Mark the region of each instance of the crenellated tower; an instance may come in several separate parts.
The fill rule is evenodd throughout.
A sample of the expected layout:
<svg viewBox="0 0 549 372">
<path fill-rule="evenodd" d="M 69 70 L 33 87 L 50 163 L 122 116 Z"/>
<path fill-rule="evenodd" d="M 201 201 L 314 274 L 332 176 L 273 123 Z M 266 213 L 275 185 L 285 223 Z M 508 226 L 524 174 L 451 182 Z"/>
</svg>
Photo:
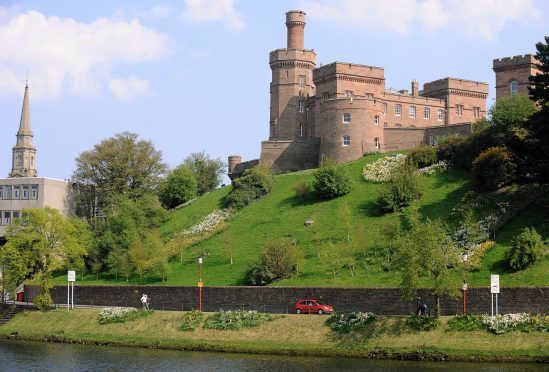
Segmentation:
<svg viewBox="0 0 549 372">
<path fill-rule="evenodd" d="M 12 150 L 12 169 L 9 175 L 10 178 L 21 177 L 37 177 L 37 172 L 35 164 L 36 156 L 36 149 L 33 144 L 33 133 L 31 127 L 28 82 L 25 87 L 24 97 L 21 117 L 19 129 L 16 135 L 17 139 L 15 147 Z"/>
<path fill-rule="evenodd" d="M 270 52 L 269 61 L 272 72 L 272 79 L 270 87 L 270 141 L 306 140 L 307 131 L 306 126 L 306 98 L 314 95 L 314 88 L 312 76 L 312 72 L 316 65 L 316 52 L 304 49 L 305 12 L 296 10 L 286 12 L 287 40 L 287 48 Z"/>
</svg>

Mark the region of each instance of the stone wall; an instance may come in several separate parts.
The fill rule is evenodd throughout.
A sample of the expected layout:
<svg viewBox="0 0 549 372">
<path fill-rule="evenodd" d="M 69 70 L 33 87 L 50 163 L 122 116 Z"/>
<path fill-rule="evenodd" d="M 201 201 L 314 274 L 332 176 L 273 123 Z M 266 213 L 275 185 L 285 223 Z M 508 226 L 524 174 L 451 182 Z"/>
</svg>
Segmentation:
<svg viewBox="0 0 549 372">
<path fill-rule="evenodd" d="M 318 167 L 319 151 L 319 143 L 315 141 L 298 142 L 296 141 L 262 141 L 261 155 L 259 164 L 272 169 L 275 173 L 290 172 Z"/>
<path fill-rule="evenodd" d="M 430 139 L 437 141 L 451 135 L 465 135 L 471 133 L 471 123 L 464 123 L 453 125 L 422 128 L 411 128 L 407 127 L 397 128 L 384 128 L 384 142 L 382 146 L 382 151 L 395 151 L 414 147 L 423 144 L 430 144 Z"/>
<path fill-rule="evenodd" d="M 389 288 L 335 288 L 259 287 L 203 287 L 203 311 L 210 311 L 236 309 L 258 310 L 264 312 L 283 313 L 292 312 L 295 301 L 302 298 L 316 298 L 332 305 L 338 312 L 361 311 L 371 311 L 377 314 L 388 315 L 405 315 L 415 312 L 415 301 L 401 301 L 399 289 Z M 141 306 L 139 300 L 143 292 L 151 298 L 151 307 L 159 310 L 189 310 L 198 308 L 198 289 L 194 287 L 140 286 L 74 286 L 75 304 L 84 305 L 117 306 Z M 549 287 L 540 288 L 502 288 L 499 297 L 499 313 L 513 313 L 524 312 L 549 314 Z M 467 310 L 472 313 L 491 313 L 491 296 L 489 288 L 472 288 L 467 291 Z M 442 315 L 453 315 L 462 312 L 462 299 L 449 299 L 445 298 L 441 301 Z M 67 302 L 67 286 L 55 286 L 52 292 L 54 302 L 62 304 Z M 37 288 L 33 286 L 25 286 L 25 300 L 30 302 L 37 292 Z M 419 293 L 426 301 L 431 309 L 435 308 L 435 299 L 424 290 Z"/>
</svg>

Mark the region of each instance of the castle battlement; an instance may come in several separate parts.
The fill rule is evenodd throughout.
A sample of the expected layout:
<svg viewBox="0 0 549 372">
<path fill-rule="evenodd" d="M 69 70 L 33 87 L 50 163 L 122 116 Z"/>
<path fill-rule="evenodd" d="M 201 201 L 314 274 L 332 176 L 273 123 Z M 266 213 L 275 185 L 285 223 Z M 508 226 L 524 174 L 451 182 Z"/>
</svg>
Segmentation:
<svg viewBox="0 0 549 372">
<path fill-rule="evenodd" d="M 535 56 L 531 54 L 526 54 L 524 55 L 519 55 L 510 57 L 506 57 L 493 60 L 493 69 L 497 69 L 517 66 L 520 65 L 528 65 L 537 63 Z"/>
</svg>

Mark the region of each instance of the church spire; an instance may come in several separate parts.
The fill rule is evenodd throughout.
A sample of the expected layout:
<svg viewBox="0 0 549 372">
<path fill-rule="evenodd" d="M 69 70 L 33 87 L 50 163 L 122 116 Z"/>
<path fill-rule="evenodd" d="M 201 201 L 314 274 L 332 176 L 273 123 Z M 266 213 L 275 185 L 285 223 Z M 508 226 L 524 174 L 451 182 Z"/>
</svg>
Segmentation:
<svg viewBox="0 0 549 372">
<path fill-rule="evenodd" d="M 22 110 L 20 123 L 18 132 L 16 133 L 17 140 L 16 144 L 12 151 L 12 170 L 8 177 L 35 177 L 37 173 L 35 166 L 36 149 L 33 145 L 33 133 L 31 128 L 29 95 L 28 88 L 28 80 L 25 87 L 25 89 Z"/>
</svg>

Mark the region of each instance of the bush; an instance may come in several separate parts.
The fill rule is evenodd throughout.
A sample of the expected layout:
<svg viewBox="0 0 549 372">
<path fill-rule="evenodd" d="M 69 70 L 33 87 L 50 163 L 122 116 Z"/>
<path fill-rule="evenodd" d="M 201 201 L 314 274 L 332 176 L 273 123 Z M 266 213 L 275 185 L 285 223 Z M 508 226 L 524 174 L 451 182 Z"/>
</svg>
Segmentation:
<svg viewBox="0 0 549 372">
<path fill-rule="evenodd" d="M 296 270 L 296 265 L 297 259 L 294 245 L 288 238 L 282 238 L 269 241 L 266 246 L 261 257 L 261 261 L 253 266 L 248 272 L 246 276 L 249 284 L 256 285 L 266 285 L 276 280 L 291 277 Z"/>
<path fill-rule="evenodd" d="M 311 192 L 311 184 L 308 182 L 304 180 L 297 180 L 293 185 L 293 189 L 297 198 L 304 198 L 308 196 Z"/>
<path fill-rule="evenodd" d="M 512 248 L 510 250 L 507 257 L 507 261 L 510 268 L 516 271 L 524 269 L 534 264 L 541 257 L 543 249 L 543 243 L 541 237 L 533 227 L 531 228 L 524 228 L 518 236 L 514 239 Z"/>
<path fill-rule="evenodd" d="M 274 184 L 274 175 L 270 170 L 264 167 L 254 167 L 256 168 L 247 169 L 242 176 L 233 181 L 233 188 L 227 198 L 227 206 L 233 208 L 239 209 L 247 205 L 253 201 L 271 192 Z"/>
<path fill-rule="evenodd" d="M 199 327 L 202 321 L 203 317 L 203 313 L 197 310 L 192 310 L 194 311 L 187 312 L 183 317 L 183 322 L 181 326 L 180 325 L 179 330 L 184 331 L 192 331 Z"/>
<path fill-rule="evenodd" d="M 115 307 L 108 307 L 102 309 L 99 315 L 98 320 L 99 324 L 121 323 L 138 318 L 150 315 L 152 313 L 151 311 L 139 310 L 135 308 Z"/>
<path fill-rule="evenodd" d="M 448 161 L 458 167 L 466 169 L 471 169 L 473 160 L 482 152 L 488 148 L 497 145 L 497 141 L 494 140 L 493 129 L 491 128 L 487 128 L 485 129 L 476 131 L 470 135 L 464 136 L 452 136 L 445 139 L 438 147 L 437 155 L 439 159 Z"/>
<path fill-rule="evenodd" d="M 375 314 L 368 312 L 365 313 L 361 312 L 350 312 L 352 313 L 333 314 L 326 322 L 329 327 L 336 332 L 345 333 L 356 331 L 364 329 L 375 320 Z"/>
<path fill-rule="evenodd" d="M 377 200 L 377 204 L 380 210 L 387 212 L 396 211 L 410 205 L 421 197 L 423 186 L 420 176 L 410 164 L 406 163 L 394 169 L 391 175 L 391 181 L 380 194 Z"/>
<path fill-rule="evenodd" d="M 489 190 L 496 190 L 512 181 L 514 177 L 516 166 L 512 159 L 511 153 L 504 147 L 491 147 L 479 155 L 473 162 L 473 176 L 476 182 Z"/>
<path fill-rule="evenodd" d="M 413 164 L 417 168 L 422 168 L 427 167 L 434 164 L 438 161 L 437 149 L 435 147 L 423 145 L 424 146 L 415 147 L 408 153 L 407 158 L 409 162 Z"/>
<path fill-rule="evenodd" d="M 330 199 L 347 194 L 351 191 L 351 180 L 345 167 L 329 159 L 324 159 L 315 173 L 314 178 L 313 187 L 318 196 L 322 198 Z"/>
<path fill-rule="evenodd" d="M 52 306 L 53 302 L 53 301 L 49 292 L 42 292 L 35 296 L 33 300 L 34 306 L 39 310 L 43 311 L 47 310 Z"/>
<path fill-rule="evenodd" d="M 406 325 L 410 328 L 417 331 L 430 331 L 435 329 L 439 326 L 440 322 L 437 317 L 427 316 L 418 316 L 414 315 L 406 320 Z"/>
<path fill-rule="evenodd" d="M 274 281 L 275 277 L 263 263 L 256 263 L 249 269 L 246 275 L 246 280 L 248 284 L 256 286 L 264 286 Z"/>
<path fill-rule="evenodd" d="M 166 208 L 170 209 L 182 204 L 196 197 L 198 187 L 196 178 L 193 172 L 188 168 L 184 166 L 179 166 L 170 172 L 167 177 L 165 184 L 162 188 L 159 196 L 162 203 Z"/>
<path fill-rule="evenodd" d="M 274 315 L 259 313 L 256 311 L 240 311 L 242 310 L 232 311 L 221 311 L 208 317 L 204 323 L 203 327 L 208 329 L 229 330 L 238 330 L 244 328 L 256 327 L 266 321 L 270 321 L 276 318 Z"/>
<path fill-rule="evenodd" d="M 458 315 L 448 321 L 448 331 L 477 331 L 486 329 L 482 316 L 478 315 L 469 315 L 465 314 L 463 315 Z"/>
</svg>

